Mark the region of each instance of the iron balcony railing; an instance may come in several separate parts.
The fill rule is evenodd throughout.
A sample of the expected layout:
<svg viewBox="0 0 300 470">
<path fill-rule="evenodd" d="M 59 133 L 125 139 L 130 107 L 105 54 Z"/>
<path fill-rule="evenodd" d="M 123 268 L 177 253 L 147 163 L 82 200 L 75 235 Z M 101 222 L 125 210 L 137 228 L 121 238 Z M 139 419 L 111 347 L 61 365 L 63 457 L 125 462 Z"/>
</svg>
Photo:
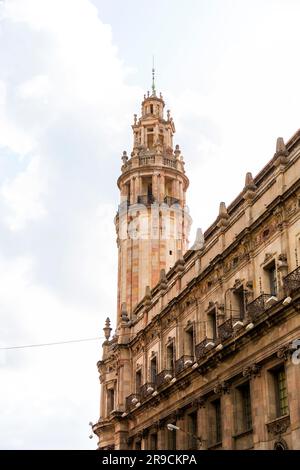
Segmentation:
<svg viewBox="0 0 300 470">
<path fill-rule="evenodd" d="M 148 194 L 146 195 L 141 195 L 137 197 L 137 203 L 145 205 L 145 206 L 150 205 L 155 202 L 155 199 L 153 195 L 152 194 Z"/>
<path fill-rule="evenodd" d="M 229 338 L 233 335 L 234 330 L 234 326 L 236 322 L 240 322 L 242 321 L 240 316 L 238 317 L 232 317 L 223 322 L 218 328 L 218 341 L 222 342 Z"/>
<path fill-rule="evenodd" d="M 148 382 L 143 385 L 142 385 L 140 389 L 140 393 L 141 399 L 145 399 L 150 396 L 152 395 L 152 394 L 156 389 L 156 384 L 153 382 Z"/>
<path fill-rule="evenodd" d="M 194 357 L 190 355 L 183 355 L 182 357 L 178 359 L 175 363 L 175 373 L 176 375 L 180 374 L 183 370 L 193 364 L 194 360 Z"/>
<path fill-rule="evenodd" d="M 270 294 L 265 294 L 263 293 L 258 297 L 251 302 L 247 306 L 248 315 L 250 316 L 251 320 L 255 320 L 269 307 L 266 303 L 267 300 L 273 296 Z"/>
<path fill-rule="evenodd" d="M 179 204 L 179 199 L 169 196 L 165 196 L 164 199 L 164 203 L 165 203 L 169 206 L 171 206 L 175 204 Z"/>
<path fill-rule="evenodd" d="M 170 381 L 174 376 L 174 371 L 171 369 L 166 369 L 157 374 L 156 379 L 156 384 L 157 388 L 158 388 L 170 382 Z"/>
<path fill-rule="evenodd" d="M 283 283 L 286 290 L 289 293 L 295 292 L 296 290 L 300 288 L 300 267 L 298 267 L 290 273 L 283 279 Z"/>
<path fill-rule="evenodd" d="M 233 322 L 232 318 L 229 318 L 220 325 L 219 324 L 218 331 L 218 336 L 221 341 L 222 342 L 231 337 L 233 333 Z"/>
<path fill-rule="evenodd" d="M 139 403 L 141 399 L 141 395 L 136 393 L 134 393 L 126 397 L 126 410 L 129 411 L 130 411 L 135 408 L 137 403 Z"/>
<path fill-rule="evenodd" d="M 211 339 L 206 337 L 206 338 L 195 346 L 195 352 L 196 358 L 197 360 L 201 360 L 206 354 L 209 350 L 209 343 L 215 343 L 215 340 Z"/>
</svg>

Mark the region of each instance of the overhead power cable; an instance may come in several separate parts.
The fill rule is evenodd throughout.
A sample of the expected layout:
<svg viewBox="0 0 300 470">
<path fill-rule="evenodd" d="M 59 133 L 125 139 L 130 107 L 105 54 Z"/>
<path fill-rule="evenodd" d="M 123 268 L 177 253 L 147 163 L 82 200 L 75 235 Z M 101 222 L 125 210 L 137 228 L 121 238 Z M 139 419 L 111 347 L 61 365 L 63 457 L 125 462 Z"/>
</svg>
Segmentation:
<svg viewBox="0 0 300 470">
<path fill-rule="evenodd" d="M 95 337 L 93 338 L 76 339 L 72 340 L 60 341 L 45 343 L 33 344 L 14 346 L 4 347 L 0 347 L 0 350 L 6 350 L 21 349 L 30 348 L 41 347 L 45 347 L 59 345 L 84 342 L 93 341 L 105 338 L 103 337 Z"/>
</svg>

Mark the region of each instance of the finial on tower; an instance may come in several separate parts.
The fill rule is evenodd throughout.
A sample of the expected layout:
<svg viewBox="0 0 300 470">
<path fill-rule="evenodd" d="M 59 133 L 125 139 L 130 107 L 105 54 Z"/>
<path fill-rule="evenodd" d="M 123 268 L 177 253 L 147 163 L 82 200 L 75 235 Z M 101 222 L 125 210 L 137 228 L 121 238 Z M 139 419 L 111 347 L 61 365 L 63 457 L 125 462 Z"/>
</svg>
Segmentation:
<svg viewBox="0 0 300 470">
<path fill-rule="evenodd" d="M 152 71 L 152 96 L 156 96 L 155 81 L 155 74 L 154 61 L 154 57 L 153 55 Z"/>
</svg>

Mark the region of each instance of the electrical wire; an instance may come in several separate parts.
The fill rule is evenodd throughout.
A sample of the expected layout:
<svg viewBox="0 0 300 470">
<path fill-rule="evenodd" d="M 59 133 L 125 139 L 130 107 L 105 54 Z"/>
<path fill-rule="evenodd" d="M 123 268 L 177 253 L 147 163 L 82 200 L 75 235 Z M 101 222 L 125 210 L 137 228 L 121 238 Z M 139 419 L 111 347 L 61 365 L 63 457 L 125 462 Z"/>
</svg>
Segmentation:
<svg viewBox="0 0 300 470">
<path fill-rule="evenodd" d="M 32 344 L 16 346 L 2 347 L 0 347 L 0 350 L 6 350 L 23 349 L 28 348 L 43 347 L 47 347 L 52 346 L 66 344 L 93 341 L 105 338 L 103 337 L 93 337 L 95 338 L 91 338 L 77 339 L 73 340 L 59 341 L 47 343 Z"/>
<path fill-rule="evenodd" d="M 0 346 L 0 350 L 10 350 L 23 349 L 39 347 L 47 347 L 59 345 L 76 343 L 93 341 L 100 340 L 106 338 L 103 336 L 99 336 L 97 337 L 87 338 L 70 340 L 45 343 L 32 344 L 15 346 L 1 347 Z M 134 338 L 141 330 L 137 331 L 139 332 L 133 333 L 126 333 L 122 335 L 130 338 Z M 177 321 L 176 325 L 170 326 L 171 329 L 175 327 L 186 323 L 182 321 Z M 200 324 L 207 323 L 206 319 L 201 321 L 193 321 L 192 324 Z M 193 313 L 197 307 L 195 307 L 189 311 L 189 314 Z M 239 311 L 231 309 L 234 313 Z"/>
</svg>

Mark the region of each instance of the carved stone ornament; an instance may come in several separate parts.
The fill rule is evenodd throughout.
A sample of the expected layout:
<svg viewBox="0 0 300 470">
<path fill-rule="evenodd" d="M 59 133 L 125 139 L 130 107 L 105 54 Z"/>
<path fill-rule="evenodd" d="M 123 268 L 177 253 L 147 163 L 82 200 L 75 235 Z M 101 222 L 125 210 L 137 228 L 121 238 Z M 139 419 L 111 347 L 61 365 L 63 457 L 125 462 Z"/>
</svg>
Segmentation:
<svg viewBox="0 0 300 470">
<path fill-rule="evenodd" d="M 197 404 L 198 407 L 201 408 L 205 408 L 206 404 L 206 400 L 203 398 L 201 397 L 196 400 Z"/>
<path fill-rule="evenodd" d="M 253 364 L 249 366 L 248 366 L 243 369 L 243 376 L 249 378 L 255 378 L 256 376 L 260 376 L 261 366 L 257 364 Z"/>
<path fill-rule="evenodd" d="M 221 394 L 221 393 L 225 394 L 229 394 L 230 392 L 230 388 L 229 384 L 224 381 L 225 382 L 221 382 L 216 385 L 213 390 L 215 394 Z"/>
<path fill-rule="evenodd" d="M 280 359 L 284 359 L 282 360 L 287 361 L 293 351 L 293 350 L 290 344 L 287 344 L 283 346 L 279 348 L 279 349 L 277 352 L 277 357 Z"/>
<path fill-rule="evenodd" d="M 290 425 L 290 418 L 289 416 L 285 416 L 280 418 L 279 418 L 269 423 L 267 423 L 267 427 L 268 433 L 272 434 L 275 436 L 280 435 L 285 433 Z"/>
</svg>

